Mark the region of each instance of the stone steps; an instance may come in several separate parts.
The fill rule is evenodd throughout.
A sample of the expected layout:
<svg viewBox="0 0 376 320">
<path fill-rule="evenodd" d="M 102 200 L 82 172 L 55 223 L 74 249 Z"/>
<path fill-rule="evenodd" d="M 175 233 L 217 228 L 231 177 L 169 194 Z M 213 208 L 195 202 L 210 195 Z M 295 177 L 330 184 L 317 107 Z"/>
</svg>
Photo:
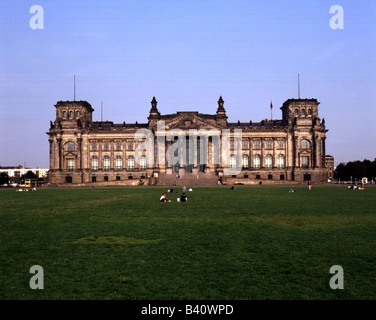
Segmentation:
<svg viewBox="0 0 376 320">
<path fill-rule="evenodd" d="M 218 177 L 213 173 L 204 173 L 200 172 L 196 174 L 190 173 L 185 173 L 180 175 L 180 178 L 177 178 L 177 174 L 175 173 L 172 174 L 160 173 L 158 178 L 156 180 L 156 185 L 171 186 L 199 186 L 197 185 L 204 186 L 212 186 L 218 184 Z"/>
</svg>

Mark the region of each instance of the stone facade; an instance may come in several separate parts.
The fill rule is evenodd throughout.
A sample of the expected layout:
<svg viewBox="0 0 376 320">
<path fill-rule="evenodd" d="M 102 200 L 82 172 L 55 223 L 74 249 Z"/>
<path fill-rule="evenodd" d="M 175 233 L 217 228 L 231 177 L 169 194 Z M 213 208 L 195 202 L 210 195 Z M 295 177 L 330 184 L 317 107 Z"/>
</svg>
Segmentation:
<svg viewBox="0 0 376 320">
<path fill-rule="evenodd" d="M 160 114 L 155 96 L 152 101 L 148 121 L 144 123 L 114 123 L 110 121 L 92 121 L 93 108 L 87 101 L 59 101 L 56 105 L 56 120 L 50 123 L 49 135 L 50 159 L 49 182 L 53 185 L 121 185 L 157 184 L 170 185 L 180 182 L 182 184 L 214 184 L 220 178 L 223 184 L 296 183 L 304 183 L 309 179 L 314 183 L 327 183 L 328 175 L 325 148 L 326 133 L 325 122 L 318 117 L 319 102 L 315 99 L 289 99 L 281 106 L 283 119 L 229 123 L 222 97 L 218 100 L 218 107 L 215 114 L 204 114 L 197 112 L 180 112 L 164 115 Z M 146 141 L 154 143 L 152 149 L 146 147 Z M 139 139 L 135 138 L 139 132 L 147 132 Z M 225 139 L 229 147 L 227 151 Z"/>
</svg>

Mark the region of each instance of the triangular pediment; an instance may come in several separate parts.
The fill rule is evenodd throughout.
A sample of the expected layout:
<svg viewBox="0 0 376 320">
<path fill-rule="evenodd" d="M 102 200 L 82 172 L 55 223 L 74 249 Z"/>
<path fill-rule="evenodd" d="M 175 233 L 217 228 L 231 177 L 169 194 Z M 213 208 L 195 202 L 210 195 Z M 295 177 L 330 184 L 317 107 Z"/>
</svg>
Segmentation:
<svg viewBox="0 0 376 320">
<path fill-rule="evenodd" d="M 201 117 L 197 112 L 179 112 L 175 118 L 166 121 L 165 126 L 166 130 L 177 129 L 185 130 L 194 129 L 200 130 L 201 129 L 211 130 L 212 129 L 221 129 L 215 122 L 214 115 L 212 119 L 205 119 Z"/>
</svg>

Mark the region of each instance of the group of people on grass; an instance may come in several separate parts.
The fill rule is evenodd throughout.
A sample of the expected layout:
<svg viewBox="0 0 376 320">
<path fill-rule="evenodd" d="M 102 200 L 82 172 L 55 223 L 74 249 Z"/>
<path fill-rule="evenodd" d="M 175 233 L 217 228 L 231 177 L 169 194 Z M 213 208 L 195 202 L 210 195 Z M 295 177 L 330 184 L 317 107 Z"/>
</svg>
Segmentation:
<svg viewBox="0 0 376 320">
<path fill-rule="evenodd" d="M 18 192 L 23 192 L 21 191 L 26 192 L 27 192 L 30 190 L 28 188 L 22 189 L 23 188 L 15 190 Z M 36 191 L 37 189 L 34 187 L 30 189 L 32 191 Z"/>
<path fill-rule="evenodd" d="M 364 186 L 363 184 L 359 186 L 351 184 L 351 185 L 348 186 L 348 189 L 351 190 L 351 189 L 354 190 L 364 190 Z"/>
<path fill-rule="evenodd" d="M 184 185 L 182 195 L 178 198 L 177 199 L 178 202 L 188 202 L 188 199 L 185 193 L 186 189 L 186 185 L 185 187 Z M 166 193 L 163 193 L 160 198 L 160 202 L 171 202 L 171 200 L 168 200 L 166 196 Z M 174 192 L 173 189 L 169 189 L 168 188 L 167 193 L 172 193 Z"/>
</svg>

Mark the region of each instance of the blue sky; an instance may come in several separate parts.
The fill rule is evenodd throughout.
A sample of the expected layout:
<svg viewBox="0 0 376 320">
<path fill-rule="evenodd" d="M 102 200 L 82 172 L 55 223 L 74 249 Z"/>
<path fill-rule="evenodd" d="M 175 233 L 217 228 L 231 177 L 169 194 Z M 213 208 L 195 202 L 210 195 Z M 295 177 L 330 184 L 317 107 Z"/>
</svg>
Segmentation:
<svg viewBox="0 0 376 320">
<path fill-rule="evenodd" d="M 326 150 L 339 162 L 366 158 L 372 160 L 376 157 L 375 103 L 376 73 L 376 1 L 330 1 L 322 0 L 270 1 L 178 0 L 98 1 L 66 0 L 10 1 L 0 0 L 0 166 L 25 164 L 31 167 L 48 167 L 48 132 L 50 120 L 56 119 L 54 105 L 58 100 L 73 100 L 73 79 L 76 74 L 76 99 L 89 101 L 95 110 L 93 120 L 100 120 L 103 100 L 103 119 L 117 122 L 146 122 L 152 97 L 156 96 L 160 113 L 165 114 L 183 110 L 215 113 L 219 96 L 223 96 L 229 121 L 260 121 L 270 117 L 269 101 L 273 100 L 273 119 L 282 118 L 279 108 L 288 98 L 298 98 L 297 75 L 300 74 L 300 98 L 316 98 L 320 101 L 319 116 L 324 119 L 328 128 Z M 30 6 L 38 4 L 44 8 L 44 30 L 30 29 Z M 329 23 L 332 16 L 329 12 L 332 5 L 342 5 L 344 12 L 344 29 L 331 30 Z"/>
</svg>

